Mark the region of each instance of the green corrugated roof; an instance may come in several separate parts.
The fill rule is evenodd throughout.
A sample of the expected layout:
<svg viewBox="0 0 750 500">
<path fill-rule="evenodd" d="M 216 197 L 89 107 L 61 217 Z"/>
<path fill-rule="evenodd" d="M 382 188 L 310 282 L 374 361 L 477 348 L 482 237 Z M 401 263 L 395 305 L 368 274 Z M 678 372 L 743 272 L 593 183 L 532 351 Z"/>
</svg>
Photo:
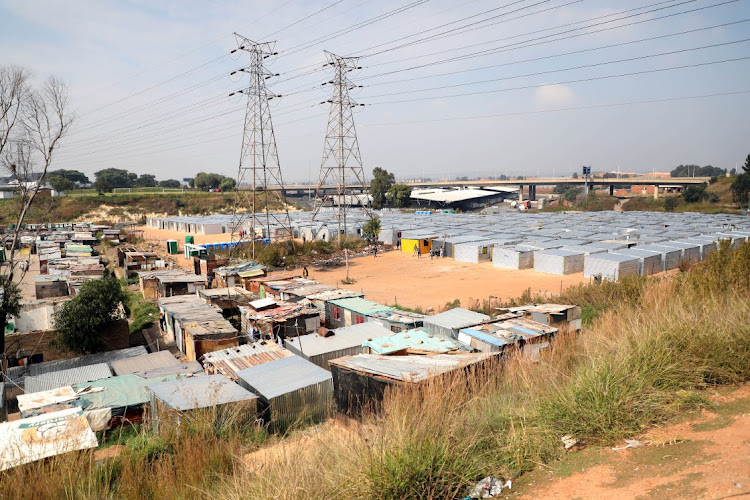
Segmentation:
<svg viewBox="0 0 750 500">
<path fill-rule="evenodd" d="M 393 308 L 358 297 L 350 297 L 352 298 L 347 298 L 332 300 L 329 302 L 332 304 L 355 312 L 364 315 L 371 315 L 379 312 L 392 311 Z"/>
<path fill-rule="evenodd" d="M 78 392 L 87 387 L 98 388 L 104 388 L 103 391 L 81 394 L 79 398 L 81 405 L 86 409 L 111 407 L 116 408 L 137 406 L 150 401 L 150 395 L 147 386 L 158 382 L 175 380 L 185 375 L 174 374 L 153 378 L 145 378 L 132 374 L 128 374 L 75 385 L 74 389 Z"/>
<path fill-rule="evenodd" d="M 364 342 L 363 346 L 368 347 L 375 353 L 386 355 L 409 349 L 426 352 L 442 353 L 460 350 L 460 344 L 456 341 L 446 336 L 431 334 L 419 329 L 410 330 L 376 338 Z"/>
</svg>

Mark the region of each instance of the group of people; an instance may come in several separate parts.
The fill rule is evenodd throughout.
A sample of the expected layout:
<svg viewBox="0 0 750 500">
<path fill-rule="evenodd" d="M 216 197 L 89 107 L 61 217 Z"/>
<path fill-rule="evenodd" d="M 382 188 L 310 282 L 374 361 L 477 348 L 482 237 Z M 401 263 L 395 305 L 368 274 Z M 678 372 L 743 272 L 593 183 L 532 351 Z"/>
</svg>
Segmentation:
<svg viewBox="0 0 750 500">
<path fill-rule="evenodd" d="M 435 257 L 440 257 L 440 258 L 444 257 L 444 247 L 440 246 L 439 248 L 435 249 L 431 248 L 429 254 L 431 261 Z M 415 256 L 419 259 L 421 259 L 421 252 L 418 244 L 414 244 L 413 256 Z"/>
</svg>

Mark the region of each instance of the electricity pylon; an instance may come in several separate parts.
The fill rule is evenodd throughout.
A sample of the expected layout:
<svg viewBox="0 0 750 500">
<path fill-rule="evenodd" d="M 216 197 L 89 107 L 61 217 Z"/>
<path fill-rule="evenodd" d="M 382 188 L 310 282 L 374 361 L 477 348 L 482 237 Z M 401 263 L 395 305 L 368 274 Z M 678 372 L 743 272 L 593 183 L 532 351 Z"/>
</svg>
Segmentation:
<svg viewBox="0 0 750 500">
<path fill-rule="evenodd" d="M 333 86 L 333 97 L 327 101 L 330 105 L 329 117 L 321 165 L 320 177 L 316 193 L 316 199 L 329 179 L 333 179 L 337 188 L 338 220 L 338 239 L 340 244 L 342 234 L 346 232 L 347 222 L 347 211 L 351 209 L 353 200 L 367 200 L 367 195 L 363 198 L 355 198 L 352 188 L 365 186 L 365 180 L 353 115 L 353 108 L 365 105 L 356 103 L 349 95 L 349 91 L 358 87 L 349 80 L 348 73 L 362 67 L 358 67 L 358 57 L 341 57 L 326 51 L 327 62 L 325 66 L 332 66 L 334 71 L 334 79 L 323 84 Z M 314 221 L 323 204 L 321 196 L 321 202 L 315 209 L 313 216 Z M 367 215 L 371 217 L 371 212 L 366 201 L 362 205 Z"/>
<path fill-rule="evenodd" d="M 291 224 L 285 198 L 282 175 L 271 117 L 269 101 L 282 96 L 273 93 L 266 87 L 266 80 L 278 75 L 271 72 L 265 67 L 265 59 L 277 54 L 274 50 L 275 42 L 255 42 L 235 32 L 238 48 L 233 51 L 242 50 L 250 54 L 250 65 L 236 71 L 249 73 L 250 77 L 249 87 L 236 92 L 246 94 L 248 98 L 244 123 L 244 130 L 238 172 L 236 194 L 232 225 L 233 239 L 235 233 L 245 228 L 246 222 L 250 219 L 250 237 L 252 241 L 252 257 L 255 258 L 255 241 L 257 237 L 276 239 L 292 239 Z M 273 213 L 269 208 L 269 196 L 277 196 L 283 207 L 281 213 Z M 259 196 L 263 199 L 259 202 L 265 213 L 257 213 L 256 201 Z M 242 190 L 242 185 L 250 183 L 251 190 Z M 278 187 L 274 194 L 269 191 L 268 187 Z"/>
</svg>

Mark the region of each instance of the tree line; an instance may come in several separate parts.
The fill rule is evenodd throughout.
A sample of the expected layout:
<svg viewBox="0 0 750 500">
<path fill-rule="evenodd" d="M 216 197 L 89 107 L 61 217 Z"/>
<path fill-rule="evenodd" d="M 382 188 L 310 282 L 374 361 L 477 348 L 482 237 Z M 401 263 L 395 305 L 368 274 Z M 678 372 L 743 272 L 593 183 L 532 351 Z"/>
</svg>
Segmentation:
<svg viewBox="0 0 750 500">
<path fill-rule="evenodd" d="M 101 193 L 110 192 L 114 189 L 127 188 L 157 187 L 170 188 L 179 188 L 182 184 L 179 180 L 171 179 L 158 181 L 154 174 L 137 174 L 124 169 L 107 168 L 94 172 L 94 182 L 92 183 L 88 176 L 82 172 L 70 169 L 61 169 L 50 171 L 46 181 L 57 191 L 64 192 L 79 188 L 92 187 Z M 189 181 L 189 187 L 203 191 L 232 191 L 236 185 L 235 179 L 218 174 L 201 172 Z"/>
</svg>

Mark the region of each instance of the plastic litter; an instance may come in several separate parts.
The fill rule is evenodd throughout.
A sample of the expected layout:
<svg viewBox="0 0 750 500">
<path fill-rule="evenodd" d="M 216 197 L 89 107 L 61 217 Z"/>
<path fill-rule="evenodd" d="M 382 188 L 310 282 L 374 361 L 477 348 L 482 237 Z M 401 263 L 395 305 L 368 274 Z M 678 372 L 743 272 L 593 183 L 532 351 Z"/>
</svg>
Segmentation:
<svg viewBox="0 0 750 500">
<path fill-rule="evenodd" d="M 642 442 L 639 441 L 634 439 L 627 439 L 625 440 L 626 446 L 620 447 L 613 447 L 612 449 L 616 451 L 622 450 L 630 448 L 637 448 L 645 446 Z"/>
<path fill-rule="evenodd" d="M 499 479 L 490 476 L 483 479 L 477 483 L 469 493 L 469 495 L 465 498 L 474 499 L 492 498 L 501 493 L 504 488 L 511 489 L 512 487 L 512 480 L 509 479 L 504 483 Z"/>
<path fill-rule="evenodd" d="M 566 435 L 565 435 L 560 439 L 563 443 L 566 450 L 568 450 L 577 445 L 579 442 L 578 438 L 570 434 Z"/>
</svg>

